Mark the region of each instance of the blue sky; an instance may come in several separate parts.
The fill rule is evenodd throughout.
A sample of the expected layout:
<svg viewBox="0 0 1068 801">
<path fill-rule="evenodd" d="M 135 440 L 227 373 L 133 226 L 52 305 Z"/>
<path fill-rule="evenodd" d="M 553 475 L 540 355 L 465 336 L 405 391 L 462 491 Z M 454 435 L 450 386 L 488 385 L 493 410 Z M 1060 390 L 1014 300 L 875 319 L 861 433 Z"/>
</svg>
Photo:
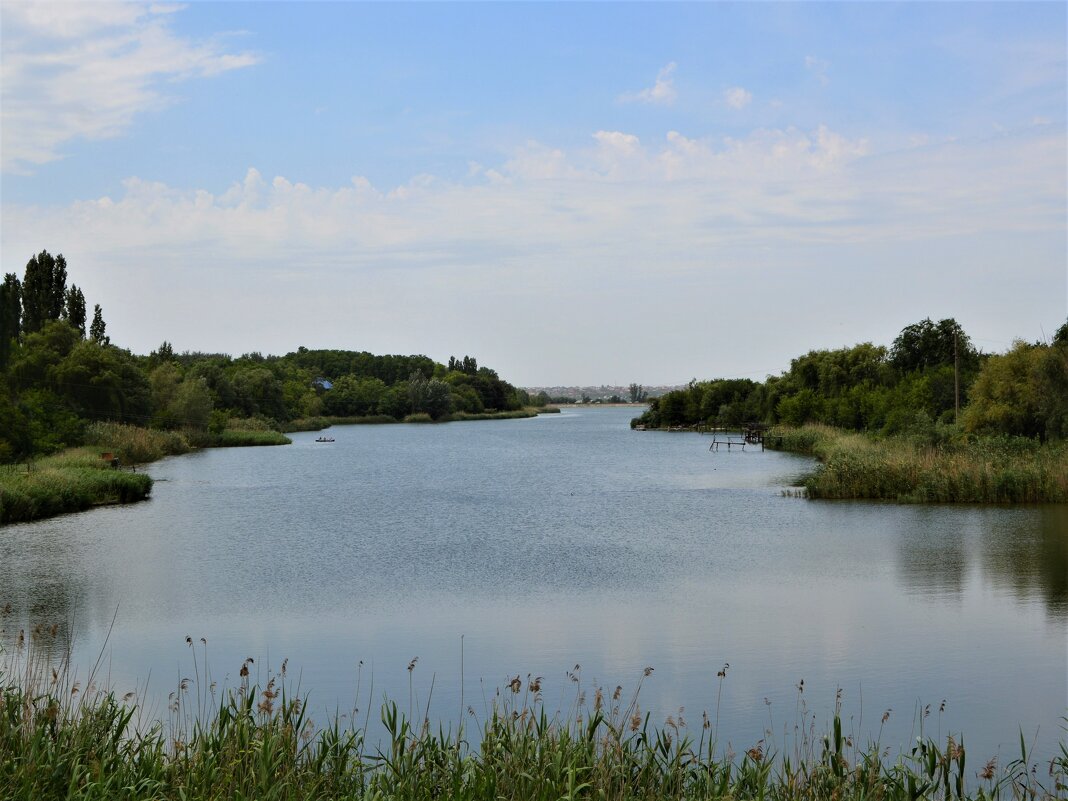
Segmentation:
<svg viewBox="0 0 1068 801">
<path fill-rule="evenodd" d="M 1014 336 L 1037 340 L 1068 315 L 1066 228 L 1066 6 L 1062 3 L 523 4 L 197 3 L 168 6 L 5 2 L 3 9 L 2 270 L 19 272 L 39 248 L 64 252 L 90 303 L 102 303 L 113 340 L 145 353 L 167 338 L 179 349 L 285 352 L 299 345 L 426 353 L 439 360 L 471 352 L 516 383 L 675 383 L 702 376 L 778 373 L 801 351 L 869 340 L 887 344 L 902 326 L 926 317 L 956 316 L 985 350 L 1004 350 Z"/>
</svg>

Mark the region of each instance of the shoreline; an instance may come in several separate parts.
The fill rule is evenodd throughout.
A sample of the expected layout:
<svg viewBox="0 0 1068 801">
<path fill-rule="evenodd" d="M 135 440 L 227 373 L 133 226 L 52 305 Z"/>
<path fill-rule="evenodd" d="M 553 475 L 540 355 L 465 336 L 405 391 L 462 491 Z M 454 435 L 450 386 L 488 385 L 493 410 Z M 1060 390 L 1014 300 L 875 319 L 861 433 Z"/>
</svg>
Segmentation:
<svg viewBox="0 0 1068 801">
<path fill-rule="evenodd" d="M 833 500 L 880 500 L 905 504 L 1068 504 L 1068 443 L 1042 443 L 1028 438 L 1003 436 L 934 443 L 924 439 L 902 435 L 880 438 L 812 422 L 801 427 L 773 426 L 766 437 L 765 448 L 815 457 L 819 462 L 813 471 L 802 477 L 803 498 Z M 638 425 L 631 430 L 701 432 L 702 426 L 649 428 Z"/>
<path fill-rule="evenodd" d="M 208 448 L 290 445 L 293 441 L 282 432 L 264 428 L 228 428 L 214 435 L 161 431 L 120 424 L 96 423 L 90 425 L 88 436 L 92 444 L 69 448 L 33 461 L 0 466 L 0 525 L 32 522 L 103 506 L 129 504 L 149 499 L 154 480 L 146 473 L 138 472 L 135 468 L 153 463 L 167 456 L 181 455 Z M 461 413 L 439 421 L 412 416 L 403 420 L 392 418 L 319 418 L 292 421 L 296 426 L 287 427 L 288 433 L 323 431 L 334 425 L 387 424 L 435 424 L 484 420 L 533 418 L 542 413 L 559 413 L 559 408 L 526 407 L 520 410 L 479 414 Z"/>
</svg>

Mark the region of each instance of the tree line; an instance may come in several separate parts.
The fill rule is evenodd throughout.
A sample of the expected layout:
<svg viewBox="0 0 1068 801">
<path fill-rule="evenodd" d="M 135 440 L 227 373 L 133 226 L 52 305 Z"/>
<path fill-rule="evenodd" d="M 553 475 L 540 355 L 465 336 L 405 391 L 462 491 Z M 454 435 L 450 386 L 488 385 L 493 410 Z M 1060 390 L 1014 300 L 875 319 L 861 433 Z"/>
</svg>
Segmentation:
<svg viewBox="0 0 1068 801">
<path fill-rule="evenodd" d="M 694 380 L 685 388 L 651 399 L 649 410 L 633 422 L 634 426 L 667 427 L 702 425 L 736 427 L 748 422 L 799 424 L 814 422 L 886 435 L 907 434 L 936 438 L 956 433 L 1016 435 L 1046 440 L 1068 438 L 1068 321 L 1058 330 L 1051 341 L 1029 343 L 1018 339 L 1004 355 L 981 354 L 955 319 L 925 320 L 904 327 L 889 347 L 865 343 L 839 349 L 815 350 L 792 360 L 788 371 L 760 382 L 747 379 Z"/>
<path fill-rule="evenodd" d="M 222 353 L 176 352 L 167 340 L 145 357 L 111 343 L 99 303 L 87 328 L 85 294 L 74 284 L 67 285 L 67 260 L 43 251 L 29 260 L 22 278 L 8 273 L 0 287 L 0 461 L 19 460 L 81 443 L 88 421 L 105 420 L 163 429 L 218 433 L 237 419 L 253 418 L 270 427 L 281 427 L 301 418 L 378 416 L 384 420 L 400 420 L 414 413 L 438 421 L 458 412 L 474 414 L 516 410 L 538 402 L 469 355 L 443 365 L 423 355 L 375 355 L 364 351 L 299 349 L 282 357 L 250 353 L 235 357 Z"/>
</svg>

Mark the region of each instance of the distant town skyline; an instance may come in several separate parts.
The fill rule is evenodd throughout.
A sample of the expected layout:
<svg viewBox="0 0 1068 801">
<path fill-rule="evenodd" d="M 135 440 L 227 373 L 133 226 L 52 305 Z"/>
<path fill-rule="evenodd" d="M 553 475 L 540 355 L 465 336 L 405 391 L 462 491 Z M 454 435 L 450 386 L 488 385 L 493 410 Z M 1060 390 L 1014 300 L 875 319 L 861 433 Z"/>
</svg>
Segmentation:
<svg viewBox="0 0 1068 801">
<path fill-rule="evenodd" d="M 904 325 L 954 316 L 984 352 L 1003 352 L 1017 336 L 1032 341 L 1051 335 L 1068 315 L 1068 161 L 1066 63 L 1068 8 L 1062 3 L 670 3 L 311 3 L 4 3 L 1 7 L 0 270 L 21 275 L 29 258 L 42 249 L 67 256 L 70 279 L 103 308 L 112 342 L 146 354 L 168 339 L 176 350 L 285 353 L 299 346 L 425 354 L 439 361 L 470 353 L 518 386 L 670 385 L 719 376 L 764 378 L 806 350 L 892 340 Z"/>
</svg>

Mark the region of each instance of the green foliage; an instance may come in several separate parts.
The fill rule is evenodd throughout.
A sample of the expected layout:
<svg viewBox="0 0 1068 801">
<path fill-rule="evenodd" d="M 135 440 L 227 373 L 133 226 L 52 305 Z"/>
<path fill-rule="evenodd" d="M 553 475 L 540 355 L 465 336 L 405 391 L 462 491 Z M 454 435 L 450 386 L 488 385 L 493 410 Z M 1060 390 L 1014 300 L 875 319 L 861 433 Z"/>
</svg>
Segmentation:
<svg viewBox="0 0 1068 801">
<path fill-rule="evenodd" d="M 971 390 L 971 401 L 964 415 L 964 426 L 970 432 L 983 434 L 1000 433 L 1045 439 L 1068 437 L 1068 343 L 1050 346 L 1017 341 L 1007 353 L 989 358 L 985 361 Z"/>
<path fill-rule="evenodd" d="M 176 352 L 168 340 L 145 358 L 111 345 L 100 305 L 96 303 L 86 339 L 86 298 L 75 284 L 67 288 L 66 261 L 43 251 L 31 258 L 23 281 L 9 273 L 0 288 L 0 464 L 81 443 L 85 420 L 113 421 L 184 432 L 188 441 L 198 444 L 229 442 L 244 444 L 247 438 L 225 432 L 242 429 L 240 419 L 268 420 L 267 430 L 275 432 L 292 421 L 319 418 L 397 422 L 412 414 L 424 414 L 436 421 L 449 419 L 453 411 L 470 414 L 519 410 L 531 399 L 470 356 L 450 360 L 448 368 L 423 355 L 374 355 L 364 351 L 312 350 L 303 347 L 281 358 L 250 352 L 235 359 L 225 354 Z M 259 439 L 275 442 L 280 438 L 267 434 Z M 333 381 L 333 389 L 326 389 L 320 379 Z"/>
<path fill-rule="evenodd" d="M 84 294 L 76 285 L 72 284 L 65 296 L 63 318 L 84 336 L 86 329 L 86 305 Z"/>
<path fill-rule="evenodd" d="M 906 327 L 894 341 L 890 354 L 890 362 L 898 371 L 907 372 L 941 366 L 953 366 L 956 357 L 962 367 L 974 369 L 978 364 L 978 355 L 964 331 L 954 319 L 944 319 L 935 324 L 929 318 Z"/>
<path fill-rule="evenodd" d="M 791 361 L 790 369 L 761 383 L 743 379 L 691 382 L 687 387 L 650 400 L 650 409 L 633 423 L 635 427 L 667 428 L 703 426 L 738 427 L 747 422 L 782 423 L 794 427 L 817 422 L 850 430 L 929 437 L 936 427 L 955 423 L 958 385 L 963 416 L 968 432 L 987 434 L 999 433 L 1055 439 L 1068 437 L 1068 332 L 1065 343 L 1049 345 L 1017 343 L 1009 354 L 981 358 L 954 319 L 934 323 L 929 319 L 904 328 L 890 350 L 868 343 L 832 350 L 812 351 Z"/>
<path fill-rule="evenodd" d="M 98 304 L 94 304 L 94 316 L 89 331 L 89 337 L 94 343 L 103 344 L 107 344 L 111 341 L 106 335 L 106 324 L 103 319 L 101 306 Z"/>
<path fill-rule="evenodd" d="M 10 357 L 11 349 L 19 341 L 21 334 L 21 283 L 15 274 L 6 274 L 3 283 L 0 287 L 0 371 L 7 367 Z"/>
</svg>

